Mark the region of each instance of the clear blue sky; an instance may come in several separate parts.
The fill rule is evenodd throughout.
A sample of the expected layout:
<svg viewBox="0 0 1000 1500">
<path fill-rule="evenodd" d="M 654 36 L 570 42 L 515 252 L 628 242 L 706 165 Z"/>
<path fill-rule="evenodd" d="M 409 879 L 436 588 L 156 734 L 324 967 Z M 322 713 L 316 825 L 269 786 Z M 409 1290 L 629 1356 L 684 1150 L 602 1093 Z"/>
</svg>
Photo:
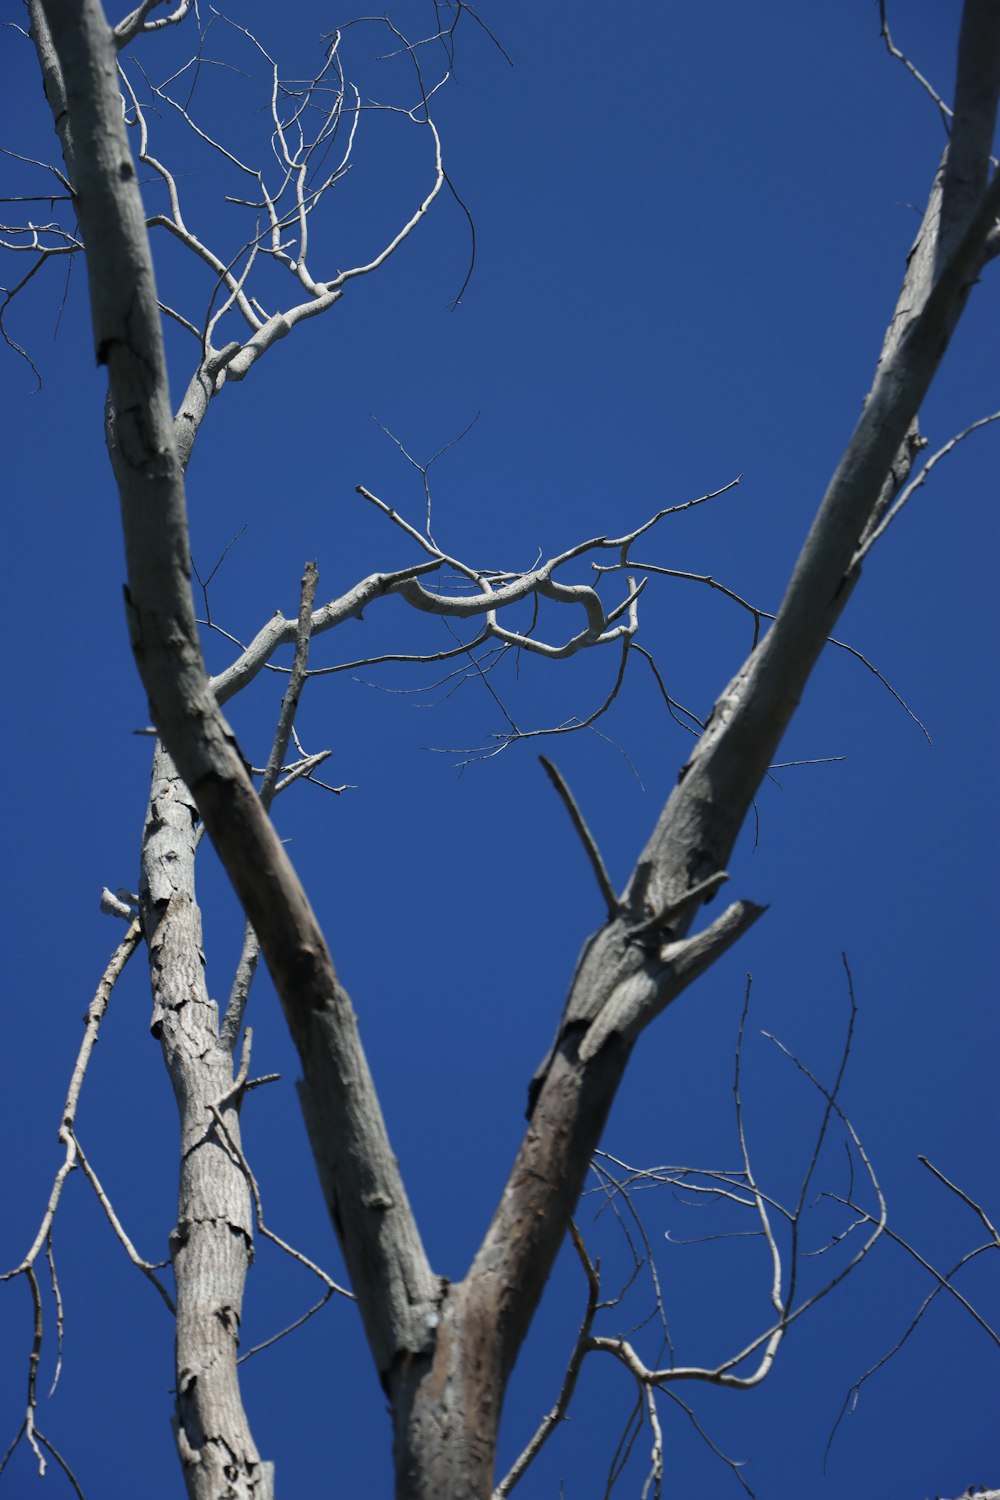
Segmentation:
<svg viewBox="0 0 1000 1500">
<path fill-rule="evenodd" d="M 936 109 L 881 47 L 873 3 L 566 6 L 482 3 L 515 68 L 470 24 L 462 28 L 457 85 L 437 96 L 448 171 L 476 221 L 476 271 L 457 310 L 469 249 L 464 215 L 445 198 L 384 273 L 354 286 L 332 314 L 301 327 L 210 411 L 188 475 L 194 558 L 203 575 L 246 524 L 211 589 L 213 618 L 244 640 L 276 609 L 294 612 L 303 561 L 318 559 L 321 599 L 415 553 L 354 495 L 360 482 L 421 523 L 421 485 L 370 415 L 425 459 L 482 413 L 474 431 L 433 470 L 437 540 L 474 564 L 513 568 L 744 476 L 738 491 L 659 527 L 641 558 L 708 575 L 772 610 L 868 383 L 943 140 Z M 744 1079 L 751 1150 L 763 1185 L 794 1198 L 817 1118 L 816 1099 L 758 1033 L 773 1033 L 831 1080 L 848 1011 L 840 952 L 849 955 L 861 1011 L 843 1102 L 883 1183 L 893 1228 L 942 1268 L 984 1240 L 978 1220 L 917 1164 L 920 1151 L 997 1218 L 996 585 L 998 429 L 956 450 L 871 558 L 840 630 L 887 677 L 929 729 L 934 747 L 873 676 L 845 653 L 826 653 L 780 757 L 845 759 L 777 773 L 730 865 L 732 894 L 771 904 L 752 934 L 645 1036 L 607 1131 L 606 1148 L 628 1163 L 736 1166 L 731 1062 L 747 970 L 755 983 Z M 504 720 L 482 684 L 412 694 L 435 679 L 397 670 L 311 682 L 298 723 L 307 749 L 333 748 L 330 779 L 356 788 L 336 799 L 304 788 L 276 810 L 355 1004 L 394 1142 L 435 1268 L 457 1279 L 485 1228 L 520 1134 L 527 1079 L 548 1046 L 581 943 L 603 918 L 591 875 L 529 741 L 458 774 L 450 747 L 484 745 Z M 51 268 L 6 315 L 45 379 L 3 348 L 8 620 L 7 1008 L 0 1097 L 6 1150 L 2 1262 L 14 1265 L 32 1238 L 60 1153 L 55 1136 L 83 1013 L 119 932 L 96 908 L 101 885 L 134 885 L 148 774 L 147 714 L 125 635 L 116 501 L 101 436 L 103 381 L 91 354 L 82 265 L 75 265 L 63 309 L 64 267 Z M 933 1284 L 897 1247 L 887 1244 L 793 1332 L 765 1386 L 748 1395 L 682 1388 L 714 1442 L 737 1459 L 761 1500 L 917 1500 L 1000 1479 L 996 1432 L 997 1346 L 942 1296 L 898 1357 L 868 1384 L 821 1471 L 826 1440 L 848 1388 L 899 1339 Z M 67 1324 L 61 1384 L 38 1418 L 94 1498 L 162 1500 L 181 1492 L 169 1425 L 172 1330 L 163 1306 L 125 1260 L 81 1179 L 71 1182 L 55 1233 Z M 390 1494 L 389 1421 L 352 1309 L 342 1302 L 244 1369 L 251 1422 L 283 1494 Z M 117 989 L 80 1106 L 79 1135 L 139 1248 L 165 1256 L 177 1177 L 174 1106 L 149 1024 L 142 955 Z M 622 885 L 688 750 L 638 662 L 602 732 L 548 740 Z M 664 1192 L 642 1198 L 680 1364 L 710 1363 L 748 1342 L 769 1317 L 767 1264 L 759 1240 L 671 1245 L 727 1226 Z M 254 991 L 255 1071 L 281 1071 L 282 1082 L 250 1095 L 243 1121 L 271 1227 L 338 1274 L 339 1263 L 296 1108 L 296 1064 L 266 977 Z M 383 114 L 366 118 L 354 168 L 316 232 L 316 275 L 368 258 L 430 181 L 424 139 Z M 703 715 L 750 645 L 747 617 L 695 583 L 652 579 L 642 601 L 642 636 L 676 699 Z M 567 1423 L 518 1492 L 530 1497 L 597 1497 L 634 1398 L 623 1371 L 592 1359 Z M 998 405 L 1000 266 L 977 289 L 922 418 L 932 449 Z M 551 1404 L 584 1301 L 582 1277 L 565 1256 L 508 1392 L 501 1469 Z M 613 681 L 615 661 L 593 654 L 564 664 L 529 660 L 490 679 L 523 728 L 589 713 Z M 314 665 L 448 644 L 443 627 L 391 601 L 314 646 Z M 5 145 L 35 158 L 55 152 L 29 46 L 5 30 Z M 891 15 L 896 39 L 945 94 L 951 89 L 957 6 L 899 0 Z M 309 1280 L 263 1246 L 248 1287 L 244 1343 L 268 1336 L 312 1299 Z M 664 1398 L 667 1494 L 739 1495 L 738 1484 Z M 12 1437 L 21 1415 L 32 1324 L 26 1288 L 0 1288 L 0 1415 Z M 238 10 L 295 77 L 310 72 L 329 9 L 303 3 L 280 25 L 267 5 Z M 210 989 L 223 999 L 240 938 L 237 913 L 206 848 L 202 875 Z M 281 690 L 272 679 L 231 708 L 246 753 L 262 763 Z M 200 159 L 183 183 L 196 225 L 234 249 Z M 613 1283 L 628 1259 L 614 1225 L 588 1199 L 579 1216 Z M 357 32 L 351 40 L 368 95 L 399 97 L 402 75 L 370 64 L 385 40 Z M 958 1284 L 987 1320 L 1000 1323 L 995 1254 L 969 1267 Z M 164 293 L 200 318 L 202 285 L 174 254 L 161 262 Z M 815 1188 L 844 1192 L 848 1171 L 839 1145 L 824 1155 Z M 41 1493 L 24 1449 L 0 1483 L 13 1496 Z M 602 1332 L 639 1324 L 651 1305 L 643 1283 Z M 249 154 L 262 122 L 234 104 L 230 138 Z M 640 1432 L 619 1493 L 639 1495 L 649 1442 Z M 190 348 L 170 335 L 175 398 L 189 376 Z M 822 1206 L 804 1230 L 813 1250 L 836 1228 Z M 397 19 L 416 34 L 431 7 L 407 0 Z M 8 162 L 5 193 L 35 192 L 27 176 Z M 53 1376 L 54 1314 L 48 1302 L 44 1388 Z"/>
</svg>

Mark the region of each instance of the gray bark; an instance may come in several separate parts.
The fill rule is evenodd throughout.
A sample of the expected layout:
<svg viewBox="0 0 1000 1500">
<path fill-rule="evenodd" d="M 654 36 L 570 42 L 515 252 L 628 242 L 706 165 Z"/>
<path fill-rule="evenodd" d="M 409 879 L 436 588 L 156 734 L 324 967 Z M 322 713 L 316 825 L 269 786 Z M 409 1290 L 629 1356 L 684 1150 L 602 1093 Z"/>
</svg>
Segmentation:
<svg viewBox="0 0 1000 1500">
<path fill-rule="evenodd" d="M 232 1053 L 220 1043 L 217 1008 L 205 989 L 200 912 L 195 898 L 194 863 L 197 808 L 166 752 L 157 747 L 142 845 L 140 907 L 149 960 L 153 1005 L 152 1032 L 159 1040 L 181 1119 L 178 1218 L 169 1242 L 176 1286 L 175 1382 L 174 1432 L 187 1490 L 193 1500 L 273 1500 L 273 1464 L 262 1462 L 248 1426 L 240 1394 L 237 1366 L 244 1283 L 254 1253 L 249 1189 L 234 1151 L 240 1151 L 239 1091 L 234 1089 Z M 41 5 L 31 4 L 32 31 L 69 178 L 78 192 L 77 159 L 71 122 L 81 130 L 100 130 L 67 97 L 61 65 Z M 85 154 L 82 165 L 84 178 L 91 164 Z"/>
<path fill-rule="evenodd" d="M 151 794 L 143 841 L 139 908 L 148 948 L 153 997 L 152 1031 L 160 1043 L 180 1114 L 181 1138 L 178 1218 L 170 1245 L 177 1290 L 175 1435 L 189 1495 L 197 1500 L 273 1500 L 273 1465 L 261 1462 L 244 1414 L 236 1368 L 244 1286 L 253 1252 L 250 1192 L 238 1158 L 240 1089 L 235 1088 L 231 1052 L 220 1042 L 218 1008 L 207 994 L 194 875 L 197 809 L 165 750 L 159 749 L 154 759 Z"/>
<path fill-rule="evenodd" d="M 997 239 L 1000 181 L 987 162 L 1000 82 L 1000 22 L 995 0 L 967 0 L 962 27 L 953 138 L 937 177 L 867 401 L 803 546 L 775 624 L 724 690 L 641 855 L 617 910 L 584 948 L 549 1058 L 540 1070 L 529 1124 L 486 1237 L 462 1283 L 448 1288 L 432 1275 L 390 1146 L 352 1011 L 308 900 L 263 809 L 204 672 L 191 600 L 183 476 L 169 408 L 152 271 L 140 200 L 118 106 L 111 36 L 96 0 L 45 0 L 64 84 L 78 212 L 86 245 L 97 356 L 109 369 L 113 458 L 123 513 L 131 638 L 155 724 L 186 783 L 260 941 L 303 1065 L 303 1109 L 328 1207 L 342 1244 L 375 1361 L 393 1407 L 398 1494 L 408 1500 L 483 1500 L 491 1493 L 496 1435 L 504 1389 L 562 1240 L 589 1162 L 632 1049 L 645 1027 L 761 914 L 750 902 L 738 901 L 694 938 L 685 895 L 724 871 L 744 818 L 827 639 L 860 575 L 859 550 L 910 470 L 919 409 L 973 285 Z M 190 932 L 183 952 L 190 986 Z"/>
</svg>

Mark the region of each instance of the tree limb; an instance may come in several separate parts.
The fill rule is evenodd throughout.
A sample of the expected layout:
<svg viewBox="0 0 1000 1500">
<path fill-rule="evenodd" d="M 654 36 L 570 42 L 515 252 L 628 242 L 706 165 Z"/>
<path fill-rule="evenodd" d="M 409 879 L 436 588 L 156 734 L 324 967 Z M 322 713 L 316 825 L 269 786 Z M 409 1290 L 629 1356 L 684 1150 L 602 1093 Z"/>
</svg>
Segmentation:
<svg viewBox="0 0 1000 1500">
<path fill-rule="evenodd" d="M 968 132 L 980 160 L 963 162 L 962 176 L 981 184 L 973 206 L 960 208 L 958 192 L 941 210 L 941 180 L 948 180 L 947 158 L 936 179 L 919 238 L 926 242 L 919 257 L 912 255 L 870 394 L 803 546 L 776 620 L 720 698 L 638 862 L 623 903 L 633 925 L 641 924 L 726 867 L 742 823 L 832 628 L 858 577 L 851 563 L 866 526 L 887 492 L 891 499 L 900 485 L 894 467 L 985 257 L 988 239 L 1000 208 L 1000 173 L 983 189 L 988 171 L 988 147 L 981 109 L 969 107 L 979 124 Z M 642 1019 L 662 1008 L 655 978 L 636 958 L 620 923 L 611 923 L 590 939 L 581 956 L 553 1049 L 538 1075 L 531 1121 L 485 1239 L 460 1290 L 465 1338 L 495 1329 L 485 1381 L 503 1388 L 562 1238 Z M 1000 28 L 987 26 L 980 0 L 973 0 L 965 23 L 976 36 L 979 69 L 1000 75 Z M 688 950 L 692 967 L 706 967 L 724 936 L 714 923 L 700 949 Z M 723 916 L 741 931 L 759 912 L 747 903 Z M 961 90 L 972 88 L 974 77 L 960 62 L 956 115 L 965 107 Z M 608 1025 L 615 1006 L 622 1024 Z M 450 1355 L 450 1368 L 461 1366 L 461 1356 Z"/>
<path fill-rule="evenodd" d="M 431 1339 L 439 1289 L 426 1258 L 388 1138 L 349 999 L 339 982 L 325 940 L 289 859 L 257 797 L 232 732 L 224 721 L 204 670 L 192 601 L 183 473 L 175 449 L 153 272 L 142 205 L 121 117 L 113 39 L 97 0 L 46 0 L 45 11 L 62 72 L 77 155 L 74 185 L 87 254 L 96 355 L 108 370 L 113 427 L 112 458 L 120 495 L 128 575 L 126 602 L 134 654 L 148 694 L 153 721 L 189 789 L 262 946 L 303 1065 L 303 1107 L 326 1199 L 339 1235 L 378 1369 L 385 1377 L 401 1351 L 424 1349 Z"/>
<path fill-rule="evenodd" d="M 587 855 L 606 906 L 609 919 L 613 919 L 618 913 L 618 900 L 599 849 L 581 812 L 567 784 L 556 766 L 544 756 L 539 756 L 539 760 L 561 798 Z"/>
</svg>

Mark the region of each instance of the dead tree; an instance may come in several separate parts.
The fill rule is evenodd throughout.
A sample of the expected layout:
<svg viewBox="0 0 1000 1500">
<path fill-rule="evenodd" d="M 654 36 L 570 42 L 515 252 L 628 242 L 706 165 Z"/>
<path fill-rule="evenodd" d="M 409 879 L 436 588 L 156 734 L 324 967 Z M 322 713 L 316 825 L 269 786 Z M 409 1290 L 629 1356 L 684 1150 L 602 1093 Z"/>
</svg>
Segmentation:
<svg viewBox="0 0 1000 1500">
<path fill-rule="evenodd" d="M 246 991 L 238 986 L 221 1022 L 204 989 L 192 861 L 202 826 L 218 851 L 249 921 L 247 965 L 259 940 L 302 1065 L 301 1101 L 317 1169 L 393 1420 L 399 1497 L 489 1497 L 503 1393 L 570 1220 L 632 1050 L 647 1027 L 761 916 L 762 907 L 738 898 L 704 927 L 691 931 L 700 908 L 725 882 L 732 847 L 820 654 L 861 575 L 863 560 L 906 498 L 922 443 L 917 415 L 977 278 L 1000 249 L 1000 178 L 990 156 L 1000 82 L 1000 9 L 994 0 L 965 0 L 951 127 L 863 410 L 826 491 L 773 622 L 722 691 L 620 896 L 613 889 L 584 825 L 579 825 L 608 909 L 605 923 L 585 942 L 550 1050 L 533 1080 L 527 1128 L 489 1229 L 461 1282 L 449 1285 L 431 1267 L 388 1136 L 350 1002 L 303 887 L 268 817 L 312 637 L 391 593 L 418 610 L 483 622 L 483 639 L 559 656 L 606 645 L 627 654 L 635 633 L 639 592 L 629 551 L 651 523 L 625 535 L 590 538 L 521 575 L 494 575 L 439 550 L 430 533 L 409 529 L 426 558 L 401 571 L 371 575 L 340 599 L 315 607 L 315 578 L 306 574 L 298 620 L 275 619 L 218 679 L 206 675 L 191 592 L 183 472 L 212 399 L 302 321 L 337 304 L 351 281 L 374 272 L 418 225 L 446 180 L 427 87 L 411 119 L 429 140 L 429 187 L 379 258 L 327 279 L 311 270 L 306 244 L 311 200 L 301 134 L 275 124 L 293 207 L 280 210 L 258 182 L 265 228 L 238 268 L 223 263 L 187 229 L 171 175 L 150 152 L 140 102 L 117 72 L 119 49 L 142 32 L 183 22 L 188 4 L 158 19 L 149 0 L 113 28 L 96 0 L 30 0 L 31 24 L 87 261 L 96 353 L 108 374 L 107 441 L 121 502 L 130 638 L 159 739 L 145 833 L 138 919 L 148 948 L 157 1031 L 181 1110 L 183 1177 L 172 1255 L 177 1286 L 177 1444 L 191 1496 L 269 1496 L 273 1483 L 242 1414 L 235 1369 L 242 1290 L 252 1239 L 251 1179 L 240 1144 L 239 1111 L 249 1080 L 249 1041 L 234 1072 Z M 211 267 L 221 299 L 201 330 L 199 363 L 176 415 L 168 403 L 161 325 L 148 231 L 125 120 L 139 131 L 139 158 L 165 181 L 171 204 L 162 222 Z M 285 642 L 297 652 L 273 753 L 260 796 L 221 707 Z M 501 610 L 531 596 L 580 612 L 573 633 L 551 643 L 501 624 Z M 742 1387 L 763 1379 L 784 1337 L 790 1310 L 778 1296 L 774 1325 L 747 1355 L 753 1368 L 684 1371 L 686 1377 Z M 248 290 L 249 271 L 262 244 L 298 283 L 299 301 L 269 315 Z M 590 553 L 609 554 L 626 581 L 611 610 L 593 588 L 555 575 Z M 648 1391 L 674 1377 L 615 1350 Z M 212 336 L 223 313 L 243 317 L 243 333 L 216 348 Z M 436 591 L 427 584 L 444 567 L 466 580 L 466 592 Z M 365 491 L 364 498 L 400 522 L 387 504 Z"/>
</svg>

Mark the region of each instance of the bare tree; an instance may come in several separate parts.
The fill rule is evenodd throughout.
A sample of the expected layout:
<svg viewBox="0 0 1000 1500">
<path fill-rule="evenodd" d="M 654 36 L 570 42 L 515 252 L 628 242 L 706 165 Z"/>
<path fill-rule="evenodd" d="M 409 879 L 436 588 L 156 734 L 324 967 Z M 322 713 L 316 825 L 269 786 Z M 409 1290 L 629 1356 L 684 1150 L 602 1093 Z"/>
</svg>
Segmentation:
<svg viewBox="0 0 1000 1500">
<path fill-rule="evenodd" d="M 183 473 L 212 402 L 300 323 L 335 307 L 353 283 L 378 272 L 414 232 L 448 181 L 430 102 L 448 71 L 461 4 L 438 6 L 434 35 L 414 44 L 386 23 L 392 45 L 413 61 L 417 104 L 396 110 L 425 144 L 427 184 L 377 254 L 347 270 L 317 269 L 312 214 L 346 169 L 363 102 L 341 68 L 341 32 L 331 34 L 322 70 L 294 89 L 273 69 L 271 116 L 277 178 L 238 158 L 185 104 L 184 79 L 142 90 L 120 52 L 143 34 L 186 22 L 187 3 L 160 17 L 150 2 L 110 27 L 97 0 L 30 0 L 31 30 L 62 152 L 61 184 L 80 226 L 33 228 L 19 242 L 38 258 L 85 253 L 97 358 L 108 370 L 107 442 L 121 503 L 130 637 L 158 739 L 143 840 L 141 890 L 107 899 L 130 924 L 90 1010 L 89 1048 L 116 975 L 143 938 L 149 956 L 154 1022 L 181 1115 L 181 1198 L 171 1248 L 177 1319 L 176 1441 L 190 1496 L 266 1496 L 275 1492 L 244 1415 L 236 1370 L 243 1289 L 255 1232 L 265 1232 L 257 1188 L 240 1140 L 240 1105 L 254 1084 L 244 1010 L 260 944 L 302 1065 L 301 1102 L 320 1181 L 393 1421 L 397 1495 L 415 1497 L 508 1494 L 565 1408 L 562 1400 L 506 1479 L 493 1474 L 504 1392 L 560 1246 L 572 1231 L 591 1298 L 563 1393 L 567 1402 L 584 1353 L 608 1353 L 629 1370 L 655 1436 L 652 1493 L 663 1480 L 654 1394 L 685 1380 L 746 1389 L 765 1379 L 790 1325 L 815 1298 L 796 1299 L 794 1243 L 816 1153 L 792 1209 L 777 1209 L 758 1181 L 743 1140 L 740 1171 L 699 1182 L 685 1171 L 669 1180 L 752 1212 L 771 1250 L 773 1319 L 757 1338 L 715 1367 L 648 1366 L 626 1340 L 592 1334 L 601 1281 L 571 1220 L 632 1051 L 646 1027 L 758 921 L 762 907 L 741 898 L 693 933 L 695 915 L 724 885 L 732 849 L 815 665 L 859 579 L 865 557 L 940 455 L 920 468 L 919 410 L 977 279 L 1000 248 L 1000 178 L 990 157 L 1000 85 L 1000 7 L 992 0 L 965 0 L 949 135 L 863 409 L 826 492 L 775 616 L 719 695 L 620 896 L 565 782 L 550 768 L 596 874 L 607 920 L 584 944 L 550 1049 L 531 1085 L 527 1128 L 488 1230 L 461 1282 L 447 1283 L 430 1264 L 385 1125 L 351 1005 L 303 886 L 267 814 L 271 799 L 293 779 L 316 774 L 316 756 L 286 763 L 312 638 L 392 595 L 417 611 L 473 624 L 477 634 L 423 660 L 454 658 L 487 672 L 491 653 L 513 648 L 557 658 L 610 647 L 621 663 L 611 698 L 634 651 L 644 582 L 663 568 L 635 561 L 634 550 L 667 509 L 626 533 L 585 538 L 518 574 L 486 568 L 445 551 L 435 542 L 426 465 L 418 465 L 428 505 L 422 528 L 364 487 L 360 497 L 409 538 L 421 560 L 367 576 L 342 596 L 316 606 L 316 570 L 306 568 L 297 619 L 275 616 L 215 679 L 206 672 L 192 592 Z M 153 113 L 175 113 L 240 175 L 256 225 L 236 257 L 219 255 L 187 225 L 178 174 L 155 155 Z M 202 829 L 214 844 L 248 918 L 241 967 L 222 1018 L 205 987 L 193 864 Z M 269 664 L 280 645 L 296 651 L 260 790 L 220 708 Z M 201 324 L 158 298 L 149 232 L 163 231 L 205 266 L 212 291 Z M 868 1226 L 854 1266 L 885 1228 L 884 1203 L 859 1139 L 838 1104 L 839 1082 L 824 1088 L 821 1134 L 838 1121 L 870 1183 L 872 1203 L 844 1207 Z M 164 314 L 198 341 L 198 362 L 176 413 L 169 406 L 162 329 Z M 73 1129 L 79 1069 L 63 1117 L 66 1160 L 34 1246 L 20 1267 L 39 1299 L 35 1262 L 46 1243 L 62 1182 L 74 1164 L 89 1170 Z M 551 638 L 502 614 L 525 602 L 571 622 Z M 612 605 L 572 567 L 583 562 L 623 578 Z M 607 1161 L 597 1169 L 611 1198 L 626 1194 L 637 1173 Z M 150 214 L 139 192 L 135 159 L 156 179 L 168 206 Z M 254 289 L 263 262 L 295 292 Z M 788 1223 L 793 1259 L 781 1252 L 775 1217 Z M 444 58 L 443 75 L 428 76 L 431 49 Z"/>
</svg>

